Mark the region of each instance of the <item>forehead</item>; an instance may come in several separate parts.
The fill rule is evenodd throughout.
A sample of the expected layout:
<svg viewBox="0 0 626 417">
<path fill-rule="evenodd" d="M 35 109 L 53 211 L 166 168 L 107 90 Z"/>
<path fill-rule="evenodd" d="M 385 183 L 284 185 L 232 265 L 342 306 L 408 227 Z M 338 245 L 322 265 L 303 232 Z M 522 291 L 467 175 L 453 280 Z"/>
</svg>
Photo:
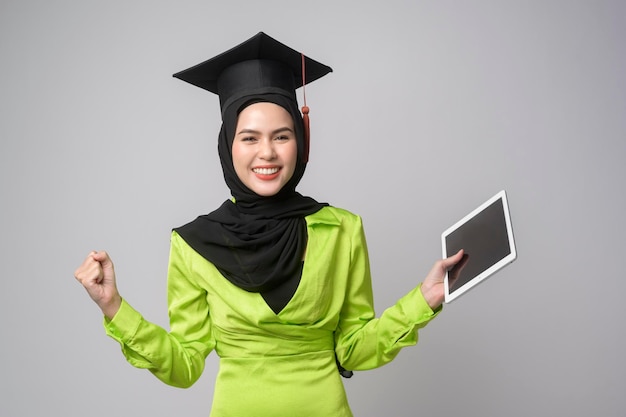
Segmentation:
<svg viewBox="0 0 626 417">
<path fill-rule="evenodd" d="M 248 105 L 238 114 L 238 125 L 243 123 L 250 124 L 277 124 L 293 126 L 293 121 L 289 112 L 281 106 L 270 102 L 259 102 Z"/>
</svg>

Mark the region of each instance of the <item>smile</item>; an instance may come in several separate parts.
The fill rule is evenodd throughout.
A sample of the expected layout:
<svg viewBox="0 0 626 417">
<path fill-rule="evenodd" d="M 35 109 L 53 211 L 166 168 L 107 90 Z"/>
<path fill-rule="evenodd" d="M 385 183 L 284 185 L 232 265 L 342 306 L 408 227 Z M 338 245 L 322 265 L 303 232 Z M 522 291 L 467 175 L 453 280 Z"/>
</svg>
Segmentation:
<svg viewBox="0 0 626 417">
<path fill-rule="evenodd" d="M 276 173 L 281 169 L 277 167 L 272 167 L 274 168 L 253 168 L 252 171 L 257 174 L 264 175 L 271 175 Z"/>
</svg>

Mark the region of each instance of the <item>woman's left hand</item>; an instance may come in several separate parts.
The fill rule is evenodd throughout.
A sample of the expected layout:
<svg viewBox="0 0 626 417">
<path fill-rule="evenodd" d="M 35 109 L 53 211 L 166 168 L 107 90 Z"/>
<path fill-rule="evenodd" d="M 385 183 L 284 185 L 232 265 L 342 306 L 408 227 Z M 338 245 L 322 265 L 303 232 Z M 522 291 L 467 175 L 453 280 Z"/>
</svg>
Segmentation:
<svg viewBox="0 0 626 417">
<path fill-rule="evenodd" d="M 454 255 L 444 259 L 438 260 L 434 265 L 424 280 L 421 286 L 422 293 L 425 299 L 432 310 L 439 308 L 444 300 L 444 279 L 446 272 L 462 260 L 464 252 L 461 250 Z"/>
</svg>

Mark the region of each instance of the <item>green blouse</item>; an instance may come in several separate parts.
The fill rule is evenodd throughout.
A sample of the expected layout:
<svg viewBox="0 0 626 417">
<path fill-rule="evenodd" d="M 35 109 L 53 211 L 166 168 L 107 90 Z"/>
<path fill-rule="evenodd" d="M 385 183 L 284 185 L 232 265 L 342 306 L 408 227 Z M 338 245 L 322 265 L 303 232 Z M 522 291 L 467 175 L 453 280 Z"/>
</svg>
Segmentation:
<svg viewBox="0 0 626 417">
<path fill-rule="evenodd" d="M 178 387 L 189 387 L 200 377 L 208 354 L 214 349 L 220 358 L 220 366 L 215 386 L 211 417 L 236 416 L 321 416 L 352 416 L 334 357 L 348 370 L 366 370 L 389 363 L 403 347 L 417 343 L 417 330 L 425 325 L 436 315 L 425 301 L 418 286 L 376 318 L 373 305 L 373 297 L 367 247 L 360 217 L 342 209 L 327 207 L 307 217 L 308 242 L 301 281 L 292 299 L 279 314 L 275 314 L 259 294 L 240 289 L 224 278 L 213 265 L 189 247 L 176 232 L 172 232 L 168 279 L 168 298 L 170 331 L 147 321 L 125 301 L 114 318 L 104 322 L 107 334 L 118 341 L 127 360 L 135 367 L 148 369 L 163 382 Z"/>
</svg>

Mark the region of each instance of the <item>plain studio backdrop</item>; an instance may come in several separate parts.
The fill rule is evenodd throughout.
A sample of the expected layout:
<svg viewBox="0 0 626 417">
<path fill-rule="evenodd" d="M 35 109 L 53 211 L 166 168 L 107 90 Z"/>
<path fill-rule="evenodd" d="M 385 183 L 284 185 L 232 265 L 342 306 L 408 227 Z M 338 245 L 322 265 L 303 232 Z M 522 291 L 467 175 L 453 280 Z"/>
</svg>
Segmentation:
<svg viewBox="0 0 626 417">
<path fill-rule="evenodd" d="M 189 390 L 174 389 L 126 363 L 116 342 L 105 336 L 100 313 L 72 274 L 91 249 L 107 249 L 115 262 L 121 294 L 148 319 L 167 328 L 166 275 L 170 230 L 214 209 L 229 196 L 219 165 L 216 142 L 220 123 L 217 97 L 171 77 L 173 73 L 209 58 L 262 31 L 334 68 L 334 72 L 306 88 L 312 123 L 312 158 L 299 191 L 362 215 L 369 244 L 377 314 L 419 283 L 440 254 L 440 233 L 500 189 L 508 190 L 519 260 L 451 304 L 420 335 L 419 346 L 403 350 L 391 365 L 357 374 L 345 383 L 355 416 L 623 416 L 626 402 L 624 238 L 626 205 L 626 4 L 622 1 L 277 1 L 45 1 L 1 0 L 0 5 L 0 121 L 1 268 L 0 306 L 2 317 L 0 416 L 208 416 L 218 359 L 212 352 L 201 380 Z"/>
</svg>

